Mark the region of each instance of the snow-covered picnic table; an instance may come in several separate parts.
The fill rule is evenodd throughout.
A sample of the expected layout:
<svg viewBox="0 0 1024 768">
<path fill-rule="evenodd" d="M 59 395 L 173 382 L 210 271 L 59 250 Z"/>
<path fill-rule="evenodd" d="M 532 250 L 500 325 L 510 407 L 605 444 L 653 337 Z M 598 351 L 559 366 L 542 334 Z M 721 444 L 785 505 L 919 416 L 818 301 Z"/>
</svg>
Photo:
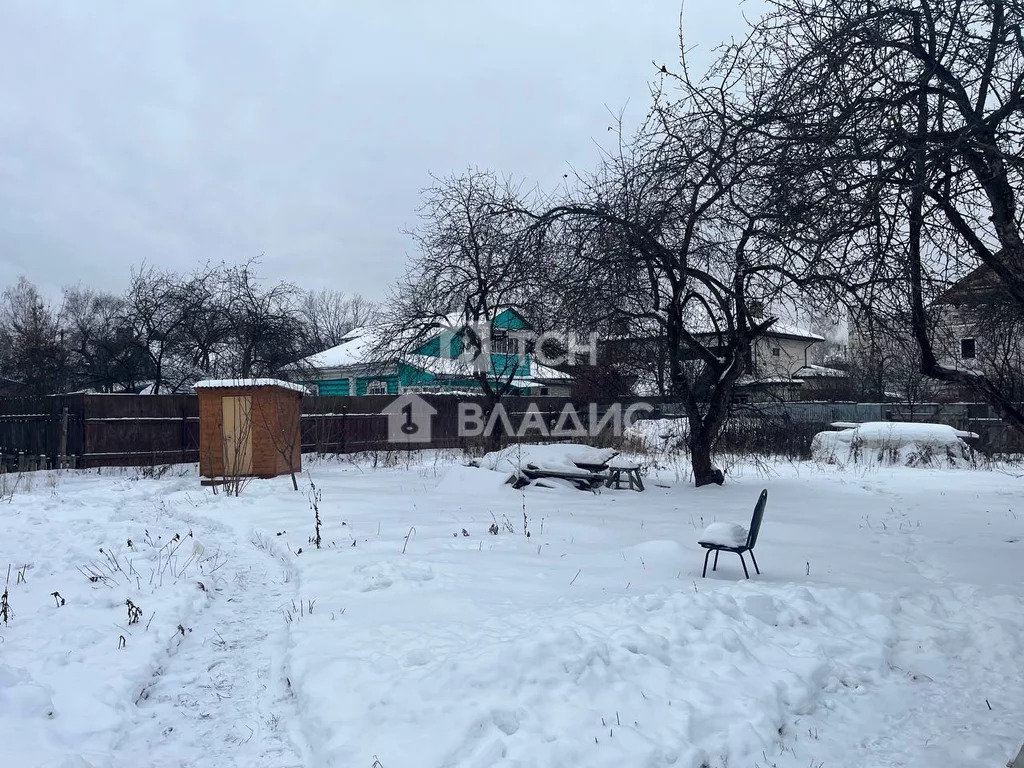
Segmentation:
<svg viewBox="0 0 1024 768">
<path fill-rule="evenodd" d="M 575 485 L 582 490 L 593 490 L 601 486 L 607 481 L 608 477 L 600 472 L 583 469 L 556 468 L 540 467 L 534 464 L 527 464 L 519 471 L 529 480 L 554 479 L 565 480 Z"/>
<path fill-rule="evenodd" d="M 616 460 L 608 465 L 608 475 L 606 483 L 606 487 L 618 489 L 622 487 L 622 483 L 626 483 L 630 490 L 644 491 L 645 490 L 640 473 L 640 465 L 635 463 L 621 460 Z"/>
<path fill-rule="evenodd" d="M 489 453 L 471 463 L 477 466 L 499 471 L 509 471 L 509 482 L 525 484 L 532 481 L 549 479 L 569 482 L 581 489 L 591 490 L 608 483 L 611 473 L 607 472 L 610 464 L 619 454 L 617 450 L 574 444 L 552 444 L 548 445 L 513 445 L 499 451 Z M 626 471 L 624 462 L 620 473 Z M 634 465 L 628 465 L 632 469 L 639 469 Z"/>
<path fill-rule="evenodd" d="M 595 490 L 601 486 L 618 489 L 625 487 L 643 492 L 644 488 L 640 473 L 640 465 L 622 458 L 617 450 L 576 444 L 523 445 L 517 444 L 498 451 L 489 453 L 472 461 L 472 465 L 501 472 L 508 472 L 508 482 L 516 487 L 521 487 L 536 481 L 552 480 L 571 484 L 582 490 Z"/>
</svg>

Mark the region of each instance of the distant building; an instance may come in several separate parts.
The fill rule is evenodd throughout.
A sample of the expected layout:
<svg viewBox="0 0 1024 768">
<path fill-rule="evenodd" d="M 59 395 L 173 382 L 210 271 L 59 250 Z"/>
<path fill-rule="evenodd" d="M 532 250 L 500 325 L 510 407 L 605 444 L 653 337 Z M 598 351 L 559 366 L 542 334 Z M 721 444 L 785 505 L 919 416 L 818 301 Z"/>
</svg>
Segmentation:
<svg viewBox="0 0 1024 768">
<path fill-rule="evenodd" d="M 1024 400 L 1024 316 L 1019 303 L 1010 296 L 994 271 L 986 265 L 982 265 L 957 281 L 931 304 L 934 321 L 933 345 L 941 365 L 950 368 L 981 373 L 996 382 L 1000 389 L 1016 400 Z M 946 386 L 941 394 L 958 399 L 970 395 Z"/>
<path fill-rule="evenodd" d="M 739 401 L 781 400 L 788 401 L 801 399 L 801 392 L 804 382 L 798 374 L 812 364 L 811 348 L 826 341 L 823 336 L 798 327 L 777 322 L 753 342 L 749 370 L 742 376 L 736 387 L 735 398 Z M 640 333 L 615 337 L 601 342 L 603 364 L 631 374 L 634 382 L 634 393 L 641 395 L 659 395 L 669 391 L 667 355 L 664 336 L 660 328 L 649 334 Z M 711 349 L 714 345 L 716 334 L 710 331 L 697 331 L 692 334 Z"/>
<path fill-rule="evenodd" d="M 741 379 L 737 386 L 734 399 L 738 401 L 790 401 L 803 399 L 802 391 L 805 386 L 805 379 L 799 374 L 808 372 L 811 367 L 811 348 L 825 341 L 824 337 L 801 328 L 776 322 L 754 342 L 751 361 L 752 367 Z"/>
<path fill-rule="evenodd" d="M 956 281 L 928 305 L 929 337 L 939 364 L 946 368 L 984 374 L 1013 399 L 1024 400 L 1024 314 L 989 267 L 982 265 Z M 911 331 L 911 319 L 908 311 L 897 317 L 891 317 L 878 328 L 874 327 L 875 319 L 869 317 L 859 324 L 852 324 L 850 339 L 851 364 L 858 375 L 860 396 L 886 400 L 918 402 L 951 402 L 976 400 L 977 393 L 949 383 L 925 377 L 920 368 L 920 351 Z"/>
<path fill-rule="evenodd" d="M 309 372 L 308 384 L 317 394 L 346 396 L 393 395 L 409 392 L 451 394 L 479 394 L 481 386 L 474 374 L 476 362 L 464 356 L 463 337 L 468 324 L 454 316 L 409 352 L 380 359 L 382 329 L 372 327 L 354 328 L 340 344 L 300 361 L 298 369 Z M 569 374 L 537 363 L 529 353 L 520 352 L 514 333 L 532 331 L 528 322 L 514 308 L 506 308 L 496 315 L 490 326 L 489 375 L 494 380 L 510 380 L 513 394 L 532 395 L 568 395 L 571 382 Z"/>
<path fill-rule="evenodd" d="M 852 399 L 852 386 L 849 371 L 841 368 L 810 364 L 801 367 L 795 371 L 794 376 L 803 382 L 800 391 L 800 399 L 805 400 L 847 400 Z"/>
</svg>

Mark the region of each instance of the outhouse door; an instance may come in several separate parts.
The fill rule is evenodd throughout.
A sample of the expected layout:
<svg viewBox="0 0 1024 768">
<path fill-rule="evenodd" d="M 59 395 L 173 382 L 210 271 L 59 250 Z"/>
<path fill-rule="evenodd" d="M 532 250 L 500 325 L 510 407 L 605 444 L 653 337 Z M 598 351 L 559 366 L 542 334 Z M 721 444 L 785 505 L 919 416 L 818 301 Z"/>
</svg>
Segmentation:
<svg viewBox="0 0 1024 768">
<path fill-rule="evenodd" d="M 226 396 L 222 398 L 223 416 L 224 471 L 225 476 L 234 477 L 252 475 L 252 396 Z"/>
</svg>

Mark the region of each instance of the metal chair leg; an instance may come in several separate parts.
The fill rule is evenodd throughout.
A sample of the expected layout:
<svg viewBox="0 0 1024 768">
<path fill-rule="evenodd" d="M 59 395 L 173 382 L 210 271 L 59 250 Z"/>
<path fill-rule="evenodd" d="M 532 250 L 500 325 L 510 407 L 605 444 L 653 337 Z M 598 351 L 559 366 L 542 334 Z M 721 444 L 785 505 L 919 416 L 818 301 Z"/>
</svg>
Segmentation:
<svg viewBox="0 0 1024 768">
<path fill-rule="evenodd" d="M 752 560 L 755 567 L 755 570 L 758 575 L 760 575 L 760 573 L 756 559 L 754 556 L 753 550 L 748 550 Z"/>
<path fill-rule="evenodd" d="M 720 550 L 715 550 L 715 556 L 713 566 L 713 571 L 717 571 L 717 564 Z"/>
<path fill-rule="evenodd" d="M 706 573 L 708 561 L 712 550 L 708 549 L 706 552 L 703 568 L 702 577 L 706 577 Z"/>
<path fill-rule="evenodd" d="M 744 573 L 746 578 L 749 579 L 749 574 L 742 553 L 738 553 L 741 559 L 741 563 L 743 567 Z"/>
</svg>

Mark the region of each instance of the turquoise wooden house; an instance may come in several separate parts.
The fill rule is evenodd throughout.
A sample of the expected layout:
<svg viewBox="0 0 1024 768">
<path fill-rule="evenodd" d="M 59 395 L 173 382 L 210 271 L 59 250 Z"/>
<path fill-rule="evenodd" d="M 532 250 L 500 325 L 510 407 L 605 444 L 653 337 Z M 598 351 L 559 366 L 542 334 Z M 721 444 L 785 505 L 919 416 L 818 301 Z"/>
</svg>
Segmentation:
<svg viewBox="0 0 1024 768">
<path fill-rule="evenodd" d="M 353 329 L 341 344 L 312 356 L 301 362 L 302 368 L 316 372 L 307 385 L 320 395 L 358 396 L 373 395 L 396 395 L 407 392 L 465 394 L 478 394 L 482 388 L 474 375 L 477 363 L 464 354 L 465 325 L 450 317 L 449 322 L 408 352 L 392 360 L 371 360 L 370 356 L 378 345 L 381 330 L 371 327 Z M 516 332 L 528 332 L 533 330 L 519 312 L 512 308 L 506 308 L 496 315 L 490 327 L 489 359 L 491 380 L 511 380 L 512 394 L 543 396 L 547 395 L 568 396 L 571 380 L 567 373 L 536 363 L 531 354 L 520 354 Z"/>
</svg>

